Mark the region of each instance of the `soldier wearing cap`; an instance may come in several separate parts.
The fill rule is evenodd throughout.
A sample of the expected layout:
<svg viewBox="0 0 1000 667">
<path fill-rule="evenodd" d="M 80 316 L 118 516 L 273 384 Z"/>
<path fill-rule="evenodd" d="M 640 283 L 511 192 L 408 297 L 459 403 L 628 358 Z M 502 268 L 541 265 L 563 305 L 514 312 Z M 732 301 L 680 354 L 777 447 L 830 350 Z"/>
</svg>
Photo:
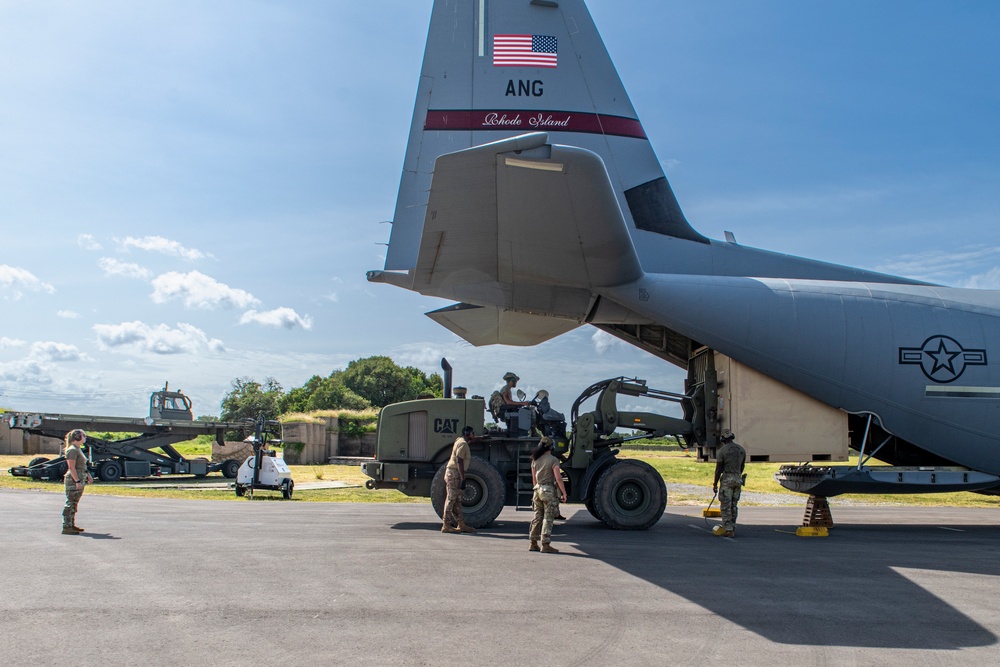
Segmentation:
<svg viewBox="0 0 1000 667">
<path fill-rule="evenodd" d="M 746 450 L 734 441 L 735 435 L 728 429 L 723 431 L 720 438 L 724 445 L 717 450 L 713 491 L 718 494 L 722 517 L 723 537 L 735 537 L 735 529 L 738 512 L 738 504 L 744 479 L 743 471 L 745 467 L 746 457 Z"/>
</svg>

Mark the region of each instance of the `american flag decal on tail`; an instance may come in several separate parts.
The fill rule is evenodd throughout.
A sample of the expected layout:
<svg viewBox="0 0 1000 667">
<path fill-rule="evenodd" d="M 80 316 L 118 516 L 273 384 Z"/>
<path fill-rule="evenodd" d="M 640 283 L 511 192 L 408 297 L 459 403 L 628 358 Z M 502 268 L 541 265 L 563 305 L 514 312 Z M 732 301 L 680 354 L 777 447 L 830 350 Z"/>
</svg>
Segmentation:
<svg viewBox="0 0 1000 667">
<path fill-rule="evenodd" d="M 555 36 L 533 35 L 505 35 L 495 34 L 493 42 L 493 65 L 501 67 L 541 67 L 556 68 L 558 63 L 558 40 Z"/>
</svg>

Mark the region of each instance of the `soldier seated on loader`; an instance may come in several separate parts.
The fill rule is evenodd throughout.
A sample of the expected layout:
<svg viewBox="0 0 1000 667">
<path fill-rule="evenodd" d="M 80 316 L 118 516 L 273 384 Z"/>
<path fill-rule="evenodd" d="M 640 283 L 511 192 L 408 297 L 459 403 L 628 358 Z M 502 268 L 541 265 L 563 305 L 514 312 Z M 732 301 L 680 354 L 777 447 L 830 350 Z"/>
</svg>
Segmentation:
<svg viewBox="0 0 1000 667">
<path fill-rule="evenodd" d="M 507 372 L 503 377 L 505 385 L 501 390 L 493 392 L 490 398 L 489 407 L 492 415 L 498 424 L 502 423 L 506 425 L 508 432 L 516 429 L 511 429 L 510 419 L 517 415 L 518 410 L 522 407 L 530 405 L 529 401 L 516 401 L 512 396 L 512 392 L 520 378 L 512 372 Z"/>
</svg>

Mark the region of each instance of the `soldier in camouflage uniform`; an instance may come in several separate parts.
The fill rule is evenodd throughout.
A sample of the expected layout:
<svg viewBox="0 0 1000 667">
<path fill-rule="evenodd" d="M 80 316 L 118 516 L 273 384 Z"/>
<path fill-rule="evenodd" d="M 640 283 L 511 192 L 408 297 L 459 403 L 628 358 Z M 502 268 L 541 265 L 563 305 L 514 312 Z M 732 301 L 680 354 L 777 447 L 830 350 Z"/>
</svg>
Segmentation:
<svg viewBox="0 0 1000 667">
<path fill-rule="evenodd" d="M 65 484 L 66 502 L 63 512 L 63 523 L 62 534 L 76 535 L 85 531 L 75 525 L 75 515 L 86 484 L 93 483 L 93 479 L 87 469 L 87 460 L 82 450 L 86 440 L 86 433 L 81 429 L 74 429 L 65 436 L 64 456 L 68 465 L 68 469 L 64 479 Z"/>
<path fill-rule="evenodd" d="M 553 521 L 558 514 L 558 501 L 566 502 L 566 492 L 559 465 L 559 461 L 551 452 L 553 443 L 549 437 L 543 437 L 531 456 L 531 466 L 533 485 L 533 495 L 532 504 L 534 516 L 530 526 L 530 551 L 540 551 L 544 553 L 559 553 L 550 543 Z M 542 540 L 539 548 L 539 536 Z"/>
<path fill-rule="evenodd" d="M 469 447 L 468 440 L 472 439 L 474 430 L 471 426 L 465 426 L 462 432 L 462 436 L 457 438 L 453 446 L 453 450 L 445 471 L 446 499 L 443 514 L 443 523 L 441 531 L 447 533 L 468 533 L 475 532 L 474 528 L 465 523 L 462 505 L 463 492 L 465 487 L 465 478 L 471 459 L 471 452 Z"/>
<path fill-rule="evenodd" d="M 734 441 L 734 434 L 726 429 L 721 435 L 722 447 L 717 450 L 716 457 L 717 461 L 713 487 L 713 491 L 718 494 L 724 531 L 720 536 L 734 538 L 738 511 L 738 504 L 744 479 L 743 475 L 746 459 L 746 450 Z"/>
</svg>

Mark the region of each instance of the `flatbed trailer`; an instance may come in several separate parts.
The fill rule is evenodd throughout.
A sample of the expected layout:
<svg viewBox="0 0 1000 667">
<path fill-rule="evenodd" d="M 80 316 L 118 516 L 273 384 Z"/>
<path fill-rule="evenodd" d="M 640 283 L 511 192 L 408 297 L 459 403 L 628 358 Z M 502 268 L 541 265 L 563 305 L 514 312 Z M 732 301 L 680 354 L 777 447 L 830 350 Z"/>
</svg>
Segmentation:
<svg viewBox="0 0 1000 667">
<path fill-rule="evenodd" d="M 84 450 L 90 473 L 96 478 L 107 482 L 167 475 L 186 474 L 202 477 L 214 472 L 221 472 L 227 478 L 236 478 L 241 461 L 233 459 L 220 462 L 212 462 L 204 458 L 185 459 L 172 445 L 206 434 L 214 435 L 217 443 L 223 444 L 226 431 L 243 431 L 248 426 L 243 422 L 197 421 L 191 419 L 190 400 L 180 392 L 170 392 L 165 385 L 164 390 L 151 394 L 149 417 L 137 418 L 48 413 L 6 412 L 0 415 L 12 428 L 43 436 L 61 439 L 72 429 L 82 429 L 89 432 Z M 11 475 L 30 477 L 35 479 L 62 480 L 68 468 L 65 457 L 50 459 L 38 456 L 26 465 L 9 468 Z M 134 433 L 138 435 L 119 440 L 107 440 L 92 436 L 93 432 Z"/>
</svg>

